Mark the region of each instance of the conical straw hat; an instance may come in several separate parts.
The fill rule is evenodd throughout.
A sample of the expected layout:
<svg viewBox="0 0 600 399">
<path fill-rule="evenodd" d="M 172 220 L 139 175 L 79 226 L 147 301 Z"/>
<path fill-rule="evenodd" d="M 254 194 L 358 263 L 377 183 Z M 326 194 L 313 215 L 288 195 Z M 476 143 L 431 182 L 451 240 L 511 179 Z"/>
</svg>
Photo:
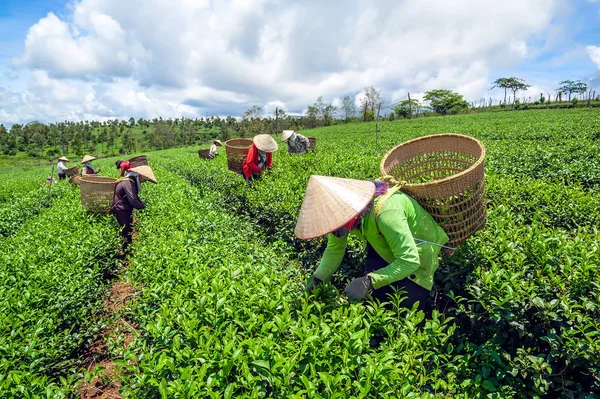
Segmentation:
<svg viewBox="0 0 600 399">
<path fill-rule="evenodd" d="M 97 158 L 89 155 L 85 155 L 82 160 L 81 163 L 81 164 L 85 164 L 84 163 L 92 161 L 96 159 Z"/>
<path fill-rule="evenodd" d="M 375 193 L 375 184 L 368 181 L 313 175 L 309 181 L 295 229 L 295 235 L 301 239 L 310 239 L 322 236 L 328 233 L 335 231 L 363 211 L 372 199 Z"/>
<path fill-rule="evenodd" d="M 219 145 L 220 147 L 222 144 L 220 140 L 219 140 L 214 140 L 214 143 Z"/>
<path fill-rule="evenodd" d="M 253 142 L 259 150 L 270 153 L 276 151 L 278 148 L 278 144 L 270 135 L 266 134 L 261 134 L 254 137 Z"/>
<path fill-rule="evenodd" d="M 292 130 L 284 130 L 282 134 L 282 141 L 287 141 L 294 133 L 294 131 Z"/>
<path fill-rule="evenodd" d="M 133 172 L 138 174 L 146 178 L 152 182 L 156 184 L 158 182 L 157 181 L 153 172 L 149 165 L 143 165 L 141 166 L 140 166 L 129 169 L 130 172 Z"/>
<path fill-rule="evenodd" d="M 60 156 L 62 157 L 58 158 L 59 161 L 71 162 L 64 156 Z"/>
</svg>

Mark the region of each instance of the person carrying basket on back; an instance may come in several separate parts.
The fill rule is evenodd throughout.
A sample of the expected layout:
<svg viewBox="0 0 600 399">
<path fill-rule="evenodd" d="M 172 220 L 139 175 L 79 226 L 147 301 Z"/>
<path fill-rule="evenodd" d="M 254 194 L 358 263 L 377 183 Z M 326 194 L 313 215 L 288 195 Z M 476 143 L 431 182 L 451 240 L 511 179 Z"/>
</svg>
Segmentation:
<svg viewBox="0 0 600 399">
<path fill-rule="evenodd" d="M 141 182 L 150 181 L 156 184 L 157 181 L 151 168 L 147 164 L 129 169 L 125 179 L 120 180 L 117 184 L 115 188 L 112 210 L 116 217 L 117 221 L 122 228 L 121 235 L 124 242 L 124 250 L 131 243 L 132 239 L 131 234 L 133 230 L 133 219 L 132 215 L 134 209 L 142 209 L 145 207 L 139 196 L 141 188 Z"/>
<path fill-rule="evenodd" d="M 242 165 L 243 174 L 246 181 L 257 178 L 260 178 L 264 170 L 272 168 L 272 153 L 278 149 L 277 142 L 268 134 L 261 134 L 254 137 L 253 142 Z"/>
<path fill-rule="evenodd" d="M 389 302 L 388 296 L 396 290 L 405 290 L 407 297 L 401 306 L 411 308 L 417 301 L 419 310 L 429 311 L 429 293 L 433 286 L 434 274 L 438 267 L 438 257 L 440 250 L 449 239 L 446 233 L 414 199 L 380 181 L 365 181 L 313 175 L 309 181 L 295 229 L 296 236 L 301 239 L 311 239 L 327 235 L 328 243 L 319 265 L 306 288 L 310 291 L 317 285 L 329 282 L 342 261 L 350 234 L 354 234 L 366 242 L 365 276 L 353 279 L 347 286 L 345 292 L 351 299 L 362 300 L 370 294 L 381 302 Z M 448 248 L 448 256 L 453 252 Z"/>
</svg>

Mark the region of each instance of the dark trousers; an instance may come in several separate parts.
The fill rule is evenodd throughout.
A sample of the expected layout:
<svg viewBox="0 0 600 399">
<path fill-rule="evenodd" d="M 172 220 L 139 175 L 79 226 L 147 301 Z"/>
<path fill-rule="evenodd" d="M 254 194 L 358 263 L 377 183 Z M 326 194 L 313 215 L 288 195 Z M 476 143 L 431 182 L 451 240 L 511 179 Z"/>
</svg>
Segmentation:
<svg viewBox="0 0 600 399">
<path fill-rule="evenodd" d="M 58 173 L 59 180 L 62 180 L 66 178 L 66 174 L 62 173 Z"/>
<path fill-rule="evenodd" d="M 117 221 L 122 228 L 121 235 L 124 240 L 124 245 L 125 247 L 132 242 L 132 237 L 131 235 L 133 230 L 133 223 L 132 212 L 115 212 L 115 214 Z"/>
<path fill-rule="evenodd" d="M 261 178 L 261 174 L 257 173 L 253 174 L 249 177 L 245 177 L 247 176 L 243 173 L 242 174 L 243 176 L 246 181 L 247 182 L 248 182 L 255 179 L 259 179 Z"/>
<path fill-rule="evenodd" d="M 419 302 L 418 309 L 428 313 L 430 310 L 429 301 L 429 291 L 407 278 L 406 278 L 372 291 L 371 297 L 378 299 L 381 302 L 390 302 L 389 295 L 394 294 L 395 290 L 402 290 L 407 293 L 403 295 L 408 297 L 401 303 L 401 307 L 410 308 L 417 302 Z M 368 248 L 364 266 L 366 273 L 370 273 L 387 266 L 389 264 L 374 250 L 370 244 L 366 244 Z"/>
</svg>

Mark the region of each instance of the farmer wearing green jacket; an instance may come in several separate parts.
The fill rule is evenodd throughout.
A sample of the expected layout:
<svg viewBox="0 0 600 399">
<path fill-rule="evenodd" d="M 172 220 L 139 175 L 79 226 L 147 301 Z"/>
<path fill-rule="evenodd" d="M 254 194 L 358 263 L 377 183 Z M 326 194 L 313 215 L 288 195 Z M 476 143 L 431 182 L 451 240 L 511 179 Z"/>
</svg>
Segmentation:
<svg viewBox="0 0 600 399">
<path fill-rule="evenodd" d="M 311 239 L 328 234 L 328 244 L 320 263 L 307 288 L 311 289 L 317 285 L 329 281 L 342 262 L 349 234 L 355 234 L 366 242 L 367 254 L 364 266 L 366 275 L 350 282 L 346 288 L 346 293 L 351 299 L 362 300 L 369 294 L 381 301 L 388 301 L 388 295 L 393 293 L 394 289 L 406 291 L 407 299 L 401 304 L 408 308 L 418 301 L 420 310 L 428 310 L 427 300 L 433 284 L 434 274 L 438 267 L 438 256 L 441 248 L 448 240 L 448 236 L 434 220 L 416 201 L 406 194 L 388 188 L 387 182 L 365 181 L 319 176 L 311 176 L 295 230 L 296 236 L 301 239 Z"/>
</svg>

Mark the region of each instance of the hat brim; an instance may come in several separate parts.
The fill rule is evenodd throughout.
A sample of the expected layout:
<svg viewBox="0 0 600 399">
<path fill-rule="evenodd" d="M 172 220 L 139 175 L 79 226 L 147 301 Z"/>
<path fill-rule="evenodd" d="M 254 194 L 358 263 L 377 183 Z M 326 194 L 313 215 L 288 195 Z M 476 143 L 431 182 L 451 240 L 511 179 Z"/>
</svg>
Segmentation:
<svg viewBox="0 0 600 399">
<path fill-rule="evenodd" d="M 289 139 L 295 132 L 291 130 L 284 130 L 282 134 L 282 142 L 288 141 Z"/>
<path fill-rule="evenodd" d="M 146 165 L 141 165 L 143 166 L 140 166 L 128 169 L 131 172 L 137 173 L 139 175 L 143 177 L 148 179 L 150 181 L 155 184 L 157 184 L 157 180 L 150 166 Z"/>
<path fill-rule="evenodd" d="M 375 186 L 374 182 L 314 175 L 310 179 L 294 232 L 299 239 L 308 240 L 323 236 L 340 228 L 364 210 L 371 202 L 375 193 Z"/>
<path fill-rule="evenodd" d="M 80 163 L 83 164 L 87 162 L 90 162 L 97 159 L 96 157 L 86 155 L 85 157 L 84 155 L 84 157 Z"/>
<path fill-rule="evenodd" d="M 262 134 L 254 137 L 253 142 L 259 150 L 270 153 L 277 151 L 278 147 L 277 143 L 270 135 L 266 134 Z"/>
</svg>

